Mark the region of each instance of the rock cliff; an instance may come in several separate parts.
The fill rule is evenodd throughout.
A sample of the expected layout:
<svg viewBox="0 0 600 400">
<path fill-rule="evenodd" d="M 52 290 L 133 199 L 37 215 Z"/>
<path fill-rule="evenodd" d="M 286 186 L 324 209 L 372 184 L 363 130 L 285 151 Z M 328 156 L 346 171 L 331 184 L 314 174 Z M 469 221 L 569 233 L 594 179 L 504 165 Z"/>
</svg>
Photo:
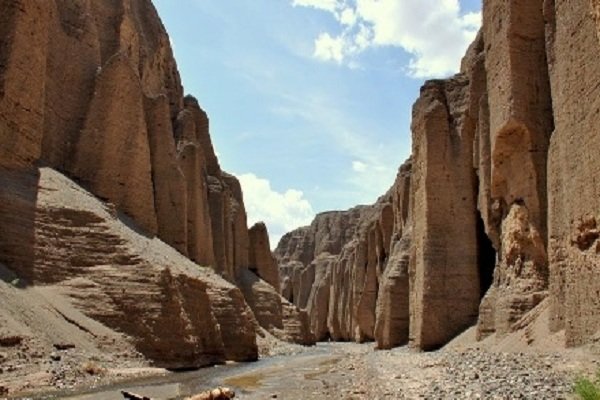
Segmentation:
<svg viewBox="0 0 600 400">
<path fill-rule="evenodd" d="M 308 344 L 312 342 L 305 315 L 278 295 L 279 275 L 270 253 L 265 225 L 248 230 L 241 187 L 237 179 L 221 170 L 210 140 L 208 117 L 192 96 L 185 97 L 167 34 L 150 0 L 91 1 L 87 0 L 0 0 L 0 225 L 0 262 L 27 285 L 58 287 L 82 314 L 128 336 L 138 351 L 157 365 L 178 368 L 196 367 L 226 360 L 250 360 L 258 358 L 256 338 L 259 323 L 269 330 L 275 326 L 280 337 Z M 246 284 L 250 271 L 271 302 L 255 304 Z M 2 325 L 0 335 L 11 335 L 10 329 Z"/>
<path fill-rule="evenodd" d="M 392 189 L 373 206 L 317 216 L 311 227 L 302 228 L 283 237 L 275 253 L 282 273 L 282 294 L 309 313 L 312 328 L 319 339 L 376 340 L 379 347 L 387 348 L 406 343 L 425 350 L 438 348 L 475 323 L 478 337 L 503 336 L 523 326 L 529 312 L 548 297 L 551 304 L 550 328 L 555 332 L 565 330 L 566 345 L 579 345 L 591 340 L 600 328 L 599 280 L 598 175 L 600 165 L 595 155 L 600 149 L 598 108 L 600 67 L 596 61 L 600 48 L 598 0 L 577 0 L 570 3 L 551 0 L 515 1 L 483 1 L 483 27 L 467 52 L 458 74 L 447 79 L 426 81 L 413 108 L 411 160 L 402 167 Z"/>
</svg>

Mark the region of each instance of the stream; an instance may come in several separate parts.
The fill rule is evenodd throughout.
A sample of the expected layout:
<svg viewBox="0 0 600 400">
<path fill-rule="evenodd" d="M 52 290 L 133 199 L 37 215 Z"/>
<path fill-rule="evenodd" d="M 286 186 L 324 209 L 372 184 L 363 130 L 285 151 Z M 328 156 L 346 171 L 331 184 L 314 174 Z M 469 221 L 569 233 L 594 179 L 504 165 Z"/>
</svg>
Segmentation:
<svg viewBox="0 0 600 400">
<path fill-rule="evenodd" d="M 236 399 L 263 399 L 267 398 L 304 399 L 319 395 L 326 384 L 320 377 L 329 374 L 344 356 L 345 352 L 340 344 L 321 343 L 316 346 L 307 349 L 300 354 L 269 357 L 250 363 L 235 363 L 200 369 L 195 371 L 172 373 L 164 376 L 144 378 L 127 382 L 123 382 L 75 393 L 60 393 L 33 398 L 41 400 L 61 399 L 78 400 L 122 400 L 121 390 L 137 393 L 158 400 L 178 400 L 220 386 L 230 387 L 236 391 Z"/>
</svg>

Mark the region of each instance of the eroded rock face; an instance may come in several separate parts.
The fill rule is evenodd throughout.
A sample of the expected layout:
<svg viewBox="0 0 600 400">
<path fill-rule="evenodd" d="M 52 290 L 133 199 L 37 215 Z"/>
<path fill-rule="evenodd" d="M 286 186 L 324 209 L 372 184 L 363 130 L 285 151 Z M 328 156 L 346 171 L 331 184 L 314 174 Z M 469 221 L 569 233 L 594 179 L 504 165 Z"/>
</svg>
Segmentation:
<svg viewBox="0 0 600 400">
<path fill-rule="evenodd" d="M 126 334 L 135 345 L 138 351 L 158 366 L 177 368 L 199 367 L 227 360 L 254 360 L 258 354 L 253 316 L 238 288 L 206 268 L 201 268 L 159 240 L 142 235 L 124 224 L 115 214 L 115 209 L 104 204 L 63 175 L 49 168 L 43 168 L 36 175 L 12 174 L 1 174 L 2 221 L 9 231 L 19 233 L 19 247 L 10 251 L 8 247 L 11 243 L 2 238 L 3 249 L 2 258 L 18 276 L 29 284 L 55 287 L 84 314 L 112 329 Z M 15 212 L 21 219 L 10 218 L 8 212 Z M 28 225 L 16 227 L 28 220 Z"/>
<path fill-rule="evenodd" d="M 600 235 L 598 227 L 598 175 L 600 167 L 595 155 L 600 148 L 598 108 L 600 69 L 595 61 L 600 52 L 599 1 L 578 0 L 570 3 L 551 0 L 483 2 L 483 27 L 462 62 L 460 73 L 450 79 L 426 81 L 413 110 L 413 143 L 412 166 L 403 203 L 396 200 L 402 186 L 399 180 L 375 206 L 366 208 L 351 229 L 325 225 L 320 215 L 311 226 L 292 232 L 281 241 L 276 252 L 283 276 L 282 289 L 285 296 L 309 311 L 313 328 L 320 338 L 377 340 L 378 347 L 386 348 L 408 342 L 422 349 L 439 348 L 467 327 L 477 322 L 477 337 L 502 336 L 523 326 L 524 316 L 549 296 L 552 307 L 552 330 L 564 330 L 567 344 L 576 346 L 592 339 L 600 327 L 598 265 Z M 327 332 L 320 325 L 322 305 L 315 308 L 307 298 L 323 292 L 324 285 L 330 288 Z M 326 232 L 351 231 L 350 236 L 318 234 L 318 226 L 327 226 Z M 328 260 L 324 271 L 314 273 L 320 253 Z M 325 252 L 330 244 L 342 241 L 340 251 Z"/>
<path fill-rule="evenodd" d="M 181 369 L 229 360 L 256 359 L 256 319 L 238 287 L 241 277 L 252 267 L 274 287 L 279 287 L 278 271 L 271 259 L 265 226 L 250 239 L 241 188 L 237 179 L 221 170 L 211 142 L 208 117 L 193 96 L 184 97 L 169 38 L 150 0 L 89 1 L 85 0 L 0 0 L 0 179 L 1 263 L 32 284 L 61 286 L 85 314 L 130 336 L 141 353 L 158 364 Z M 277 316 L 276 326 L 285 330 L 286 316 L 292 317 L 292 336 L 309 343 L 301 313 L 283 312 L 280 303 L 267 310 Z M 43 192 L 46 178 L 64 192 L 60 195 Z M 179 251 L 165 250 L 172 259 L 153 259 L 165 246 L 161 240 Z M 101 210 L 82 187 L 104 202 Z M 116 218 L 146 237 L 132 235 Z M 270 302 L 255 307 L 266 312 Z M 207 270 L 218 272 L 225 281 Z M 148 249 L 138 246 L 146 242 Z"/>
<path fill-rule="evenodd" d="M 413 109 L 413 175 L 414 199 L 412 232 L 414 249 L 410 260 L 410 288 L 411 292 L 410 313 L 410 330 L 411 342 L 419 348 L 434 349 L 444 344 L 451 338 L 474 323 L 477 317 L 480 294 L 477 259 L 475 183 L 472 161 L 473 125 L 468 117 L 468 78 L 462 74 L 448 80 L 426 82 Z"/>
<path fill-rule="evenodd" d="M 3 13 L 1 87 L 0 96 L 3 139 L 1 162 L 7 168 L 28 168 L 37 162 L 69 173 L 94 193 L 130 216 L 148 234 L 154 234 L 203 265 L 215 264 L 206 182 L 208 173 L 224 181 L 208 136 L 208 118 L 191 97 L 184 102 L 182 87 L 167 35 L 150 0 L 122 0 L 108 3 L 100 2 L 54 0 L 42 3 L 28 0 L 7 0 L 2 3 Z M 182 123 L 179 114 L 189 117 Z"/>
<path fill-rule="evenodd" d="M 600 165 L 597 155 L 600 144 L 598 107 L 600 107 L 599 89 L 596 82 L 600 79 L 600 66 L 593 60 L 600 52 L 598 13 L 600 6 L 598 1 L 576 1 L 572 4 L 556 1 L 546 1 L 546 12 L 550 77 L 555 129 L 550 141 L 548 160 L 548 208 L 549 222 L 548 249 L 552 311 L 552 329 L 557 331 L 565 328 L 568 345 L 579 345 L 593 338 L 600 328 L 600 300 L 596 294 L 600 287 L 600 278 L 598 271 L 600 264 L 600 249 L 595 231 L 597 222 L 600 217 L 598 176 Z"/>
<path fill-rule="evenodd" d="M 404 327 L 408 338 L 408 323 L 404 325 L 382 307 L 377 309 L 378 292 L 401 290 L 408 296 L 408 282 L 407 269 L 403 274 L 405 280 L 398 282 L 390 275 L 383 274 L 389 260 L 397 261 L 401 257 L 402 249 L 396 244 L 402 240 L 406 243 L 410 241 L 408 235 L 403 236 L 409 219 L 410 175 L 411 165 L 408 161 L 400 170 L 395 185 L 372 206 L 360 206 L 344 212 L 331 212 L 318 215 L 310 227 L 301 228 L 284 236 L 274 252 L 279 261 L 282 278 L 282 294 L 289 300 L 308 313 L 311 328 L 317 340 L 352 340 L 363 341 L 377 339 L 383 341 L 396 333 L 391 332 Z M 408 301 L 403 304 L 398 303 L 397 314 L 408 318 Z M 378 315 L 381 320 L 376 330 Z M 322 239 L 325 243 L 317 245 Z"/>
<path fill-rule="evenodd" d="M 262 279 L 278 290 L 279 290 L 280 286 L 279 271 L 275 260 L 271 251 L 267 229 L 264 223 L 257 223 L 249 229 L 249 269 L 254 272 Z"/>
<path fill-rule="evenodd" d="M 238 279 L 239 284 L 249 306 L 252 310 L 259 326 L 263 328 L 276 337 L 282 340 L 307 345 L 311 345 L 315 343 L 315 338 L 311 331 L 307 313 L 302 311 L 282 297 L 274 287 L 261 279 L 250 270 L 247 269 L 240 272 Z"/>
</svg>

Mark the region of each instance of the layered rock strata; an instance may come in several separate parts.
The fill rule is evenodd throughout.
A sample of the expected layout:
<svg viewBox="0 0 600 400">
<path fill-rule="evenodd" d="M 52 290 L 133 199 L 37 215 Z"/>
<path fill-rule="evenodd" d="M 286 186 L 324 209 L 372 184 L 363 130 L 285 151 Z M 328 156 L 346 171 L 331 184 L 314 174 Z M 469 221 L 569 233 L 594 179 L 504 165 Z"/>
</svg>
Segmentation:
<svg viewBox="0 0 600 400">
<path fill-rule="evenodd" d="M 206 268 L 201 268 L 161 241 L 141 233 L 135 225 L 127 226 L 111 206 L 101 202 L 65 176 L 49 168 L 42 168 L 36 173 L 1 174 L 0 213 L 3 225 L 10 229 L 19 222 L 27 222 L 17 234 L 15 242 L 23 256 L 9 260 L 11 268 L 25 285 L 51 287 L 70 300 L 73 306 L 84 314 L 111 329 L 126 334 L 139 352 L 157 365 L 170 368 L 186 368 L 203 366 L 227 360 L 252 360 L 258 357 L 253 315 L 238 288 Z"/>
<path fill-rule="evenodd" d="M 349 212 L 339 214 L 338 225 L 328 226 L 324 216 L 318 216 L 312 225 L 289 234 L 280 243 L 276 252 L 282 273 L 282 294 L 300 307 L 308 310 L 316 337 L 355 340 L 376 339 L 378 346 L 385 348 L 408 342 L 424 350 L 437 348 L 474 323 L 479 340 L 491 335 L 502 336 L 522 326 L 525 315 L 549 296 L 552 305 L 551 330 L 565 330 L 566 345 L 578 345 L 592 339 L 600 327 L 597 269 L 599 249 L 597 161 L 598 141 L 598 68 L 596 58 L 600 51 L 598 1 L 579 0 L 569 3 L 550 0 L 483 2 L 483 27 L 463 60 L 460 73 L 448 79 L 425 82 L 413 109 L 413 143 L 411 169 L 406 166 L 388 193 L 349 225 L 345 222 Z M 333 251 L 325 251 L 331 241 L 343 243 Z M 403 201 L 396 201 L 392 194 L 402 194 Z M 319 231 L 318 226 L 327 226 L 327 232 Z"/>
<path fill-rule="evenodd" d="M 208 117 L 193 97 L 185 97 L 167 34 L 150 0 L 89 1 L 85 0 L 0 0 L 0 186 L 0 262 L 31 285 L 57 285 L 64 287 L 79 309 L 85 314 L 131 337 L 139 351 L 157 364 L 177 368 L 194 367 L 220 361 L 257 359 L 256 320 L 241 291 L 243 276 L 253 269 L 272 286 L 279 286 L 277 269 L 269 256 L 266 228 L 248 231 L 241 187 L 237 179 L 221 170 L 210 139 Z M 270 308 L 284 337 L 295 338 L 304 318 L 299 310 L 284 313 L 290 306 L 275 293 L 278 301 Z M 122 233 L 127 228 L 115 225 L 118 219 L 143 236 Z M 164 251 L 171 259 L 154 260 L 156 253 Z M 105 206 L 93 205 L 89 193 L 97 197 Z M 311 342 L 309 332 L 304 332 L 303 342 Z M 48 177 L 52 189 L 44 189 Z M 162 241 L 178 251 L 169 251 Z"/>
</svg>

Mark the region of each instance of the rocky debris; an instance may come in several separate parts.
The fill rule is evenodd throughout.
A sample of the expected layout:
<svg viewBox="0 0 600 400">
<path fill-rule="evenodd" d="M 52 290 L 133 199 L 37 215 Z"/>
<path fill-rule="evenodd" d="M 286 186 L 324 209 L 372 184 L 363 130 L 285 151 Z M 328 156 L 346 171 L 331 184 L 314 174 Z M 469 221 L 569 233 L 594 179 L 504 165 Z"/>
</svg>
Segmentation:
<svg viewBox="0 0 600 400">
<path fill-rule="evenodd" d="M 443 367 L 441 378 L 433 380 L 423 394 L 423 398 L 434 399 L 460 398 L 473 399 L 567 399 L 571 392 L 572 380 L 564 373 L 555 371 L 553 367 L 559 364 L 563 359 L 560 354 L 544 355 L 517 353 L 492 353 L 481 351 L 472 350 L 462 353 L 451 353 L 441 354 L 433 363 Z"/>
<path fill-rule="evenodd" d="M 283 358 L 266 365 L 259 366 L 243 375 L 234 376 L 230 385 L 238 383 L 245 399 L 258 400 L 275 396 L 289 400 L 313 398 L 376 399 L 506 399 L 571 399 L 574 372 L 571 368 L 581 356 L 567 352 L 533 354 L 535 353 L 500 352 L 477 349 L 453 351 L 416 352 L 405 346 L 391 350 L 373 351 L 371 344 L 361 345 L 350 343 L 320 343 L 313 349 L 304 350 L 304 354 Z M 260 376 L 260 384 L 252 387 L 244 387 L 244 382 Z"/>
<path fill-rule="evenodd" d="M 4 337 L 0 337 L 0 347 L 13 347 L 18 346 L 23 342 L 23 338 L 20 336 L 2 336 Z"/>
<path fill-rule="evenodd" d="M 327 381 L 331 391 L 340 390 L 349 398 L 417 399 L 416 398 L 443 400 L 448 399 L 568 399 L 572 391 L 572 374 L 561 369 L 561 364 L 569 358 L 562 354 L 543 354 L 492 352 L 474 349 L 460 352 L 450 351 L 439 351 L 427 353 L 414 353 L 404 346 L 390 351 L 380 351 L 366 355 L 360 352 L 349 352 L 330 372 L 330 376 L 320 378 Z M 351 383 L 340 388 L 335 383 L 336 374 L 348 382 L 348 376 Z"/>
</svg>

